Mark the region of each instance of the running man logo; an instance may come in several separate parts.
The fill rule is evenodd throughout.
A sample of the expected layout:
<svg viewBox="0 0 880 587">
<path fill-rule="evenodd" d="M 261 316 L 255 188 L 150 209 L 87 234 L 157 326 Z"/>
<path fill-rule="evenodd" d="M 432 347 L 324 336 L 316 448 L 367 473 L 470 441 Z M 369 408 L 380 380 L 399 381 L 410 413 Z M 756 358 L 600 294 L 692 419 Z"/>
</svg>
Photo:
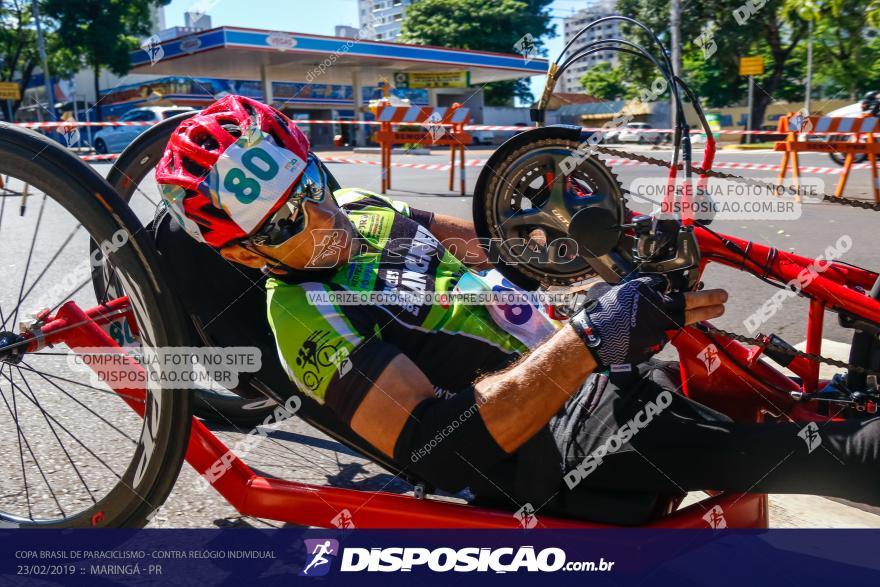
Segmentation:
<svg viewBox="0 0 880 587">
<path fill-rule="evenodd" d="M 528 64 L 537 54 L 537 46 L 534 37 L 529 33 L 527 33 L 522 37 L 513 45 L 516 52 L 522 55 L 525 64 Z"/>
<path fill-rule="evenodd" d="M 707 370 L 707 375 L 711 375 L 721 364 L 718 349 L 714 344 L 708 344 L 697 356 L 704 364 Z"/>
<path fill-rule="evenodd" d="M 710 528 L 717 530 L 727 528 L 727 523 L 721 507 L 716 505 L 705 514 L 702 518 L 706 521 Z"/>
<path fill-rule="evenodd" d="M 822 440 L 817 423 L 812 421 L 799 431 L 798 436 L 804 440 L 808 449 L 808 454 L 811 453 L 822 444 Z"/>
<path fill-rule="evenodd" d="M 338 555 L 339 551 L 339 545 L 337 540 L 333 539 L 304 539 L 307 557 L 306 565 L 298 575 L 311 577 L 324 576 L 330 571 L 332 558 Z"/>
<path fill-rule="evenodd" d="M 154 34 L 140 44 L 142 50 L 144 50 L 148 55 L 152 66 L 156 64 L 163 59 L 165 52 L 160 38 Z"/>
<path fill-rule="evenodd" d="M 712 31 L 704 30 L 696 40 L 695 44 L 702 49 L 704 61 L 710 59 L 717 51 L 717 45 L 714 40 Z"/>
<path fill-rule="evenodd" d="M 342 529 L 354 529 L 353 517 L 348 509 L 342 509 L 330 522 L 336 527 Z"/>
<path fill-rule="evenodd" d="M 347 243 L 348 236 L 345 230 L 339 229 L 316 229 L 312 231 L 312 235 L 314 242 L 314 248 L 312 256 L 307 264 L 307 268 L 324 268 L 334 266 L 343 260 L 341 255 L 346 251 L 345 246 Z"/>
<path fill-rule="evenodd" d="M 514 513 L 514 517 L 519 521 L 523 528 L 528 529 L 534 528 L 537 525 L 538 521 L 534 507 L 529 503 L 525 503 L 518 511 Z"/>
<path fill-rule="evenodd" d="M 433 144 L 443 138 L 447 134 L 447 130 L 443 125 L 443 118 L 441 114 L 435 111 L 422 123 L 422 126 L 426 128 Z"/>
</svg>

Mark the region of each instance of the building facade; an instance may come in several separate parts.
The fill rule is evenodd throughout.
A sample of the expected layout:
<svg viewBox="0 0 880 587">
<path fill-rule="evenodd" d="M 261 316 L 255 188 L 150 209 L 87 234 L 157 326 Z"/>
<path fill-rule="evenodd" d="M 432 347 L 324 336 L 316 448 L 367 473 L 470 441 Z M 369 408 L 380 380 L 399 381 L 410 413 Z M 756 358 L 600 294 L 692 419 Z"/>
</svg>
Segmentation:
<svg viewBox="0 0 880 587">
<path fill-rule="evenodd" d="M 591 68 L 603 62 L 610 63 L 613 67 L 619 63 L 619 57 L 617 53 L 610 51 L 603 51 L 584 58 L 577 62 L 564 73 L 557 86 L 557 91 L 568 93 L 577 93 L 583 91 L 579 82 L 580 78 Z M 596 0 L 587 7 L 578 11 L 564 19 L 564 38 L 566 44 L 582 29 L 591 22 L 605 16 L 618 14 L 616 10 L 616 0 Z M 612 38 L 620 38 L 620 23 L 612 21 L 601 24 L 578 38 L 566 54 L 566 58 L 582 49 L 591 42 Z"/>
<path fill-rule="evenodd" d="M 406 7 L 417 0 L 359 0 L 359 23 L 361 31 L 361 37 L 365 39 L 385 41 L 396 41 L 399 37 Z"/>
</svg>

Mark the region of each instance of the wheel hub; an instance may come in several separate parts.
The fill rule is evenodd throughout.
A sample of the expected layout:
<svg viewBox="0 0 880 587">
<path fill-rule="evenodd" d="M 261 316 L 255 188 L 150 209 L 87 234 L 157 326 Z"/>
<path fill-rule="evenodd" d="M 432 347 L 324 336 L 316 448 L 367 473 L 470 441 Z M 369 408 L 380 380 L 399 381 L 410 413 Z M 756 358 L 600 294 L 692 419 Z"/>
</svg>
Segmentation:
<svg viewBox="0 0 880 587">
<path fill-rule="evenodd" d="M 26 348 L 25 337 L 15 333 L 3 330 L 0 334 L 0 362 L 2 362 L 14 365 L 20 363 L 24 356 Z"/>
</svg>

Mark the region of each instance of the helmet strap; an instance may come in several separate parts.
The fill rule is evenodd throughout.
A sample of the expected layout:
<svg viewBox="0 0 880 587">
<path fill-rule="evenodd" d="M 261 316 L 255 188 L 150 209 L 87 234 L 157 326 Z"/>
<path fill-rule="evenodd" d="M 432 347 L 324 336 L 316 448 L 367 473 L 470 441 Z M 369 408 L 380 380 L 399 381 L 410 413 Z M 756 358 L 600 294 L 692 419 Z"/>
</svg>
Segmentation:
<svg viewBox="0 0 880 587">
<path fill-rule="evenodd" d="M 289 270 L 288 266 L 279 260 L 256 249 L 245 241 L 240 241 L 238 244 L 250 252 L 264 259 L 269 266 L 275 269 L 280 269 Z"/>
</svg>

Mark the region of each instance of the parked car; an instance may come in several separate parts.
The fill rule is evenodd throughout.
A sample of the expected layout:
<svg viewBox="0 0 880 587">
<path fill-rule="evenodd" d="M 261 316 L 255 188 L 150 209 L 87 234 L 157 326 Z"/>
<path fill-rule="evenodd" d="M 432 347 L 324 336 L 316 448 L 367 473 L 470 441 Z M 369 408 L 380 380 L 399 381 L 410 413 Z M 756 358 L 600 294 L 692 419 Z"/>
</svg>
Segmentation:
<svg viewBox="0 0 880 587">
<path fill-rule="evenodd" d="M 482 130 L 471 131 L 472 141 L 472 145 L 492 145 L 494 142 L 495 136 L 492 131 Z"/>
<path fill-rule="evenodd" d="M 93 144 L 97 153 L 101 154 L 121 152 L 133 139 L 146 130 L 149 126 L 110 126 L 101 128 L 93 137 Z M 143 122 L 156 123 L 175 115 L 195 110 L 190 107 L 143 107 L 130 110 L 119 119 L 120 122 Z"/>
<path fill-rule="evenodd" d="M 655 132 L 644 132 L 645 130 L 654 128 L 650 124 L 639 122 L 633 122 L 626 125 L 618 134 L 615 138 L 617 142 L 624 143 L 630 142 L 643 143 L 658 143 L 661 139 L 661 133 Z"/>
</svg>

